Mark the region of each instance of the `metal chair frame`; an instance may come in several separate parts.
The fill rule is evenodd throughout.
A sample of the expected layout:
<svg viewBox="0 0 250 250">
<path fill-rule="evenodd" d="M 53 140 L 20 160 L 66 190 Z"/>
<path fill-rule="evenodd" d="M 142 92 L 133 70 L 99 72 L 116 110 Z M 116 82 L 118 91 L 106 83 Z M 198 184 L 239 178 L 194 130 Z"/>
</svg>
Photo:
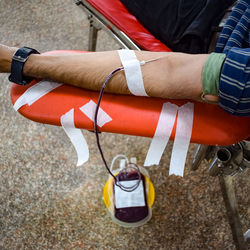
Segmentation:
<svg viewBox="0 0 250 250">
<path fill-rule="evenodd" d="M 98 35 L 98 31 L 102 29 L 121 46 L 121 48 L 127 49 L 140 50 L 140 48 L 123 32 L 119 29 L 107 19 L 103 16 L 90 5 L 87 1 L 83 0 L 75 0 L 76 5 L 77 5 L 82 8 L 82 9 L 86 14 L 88 18 L 89 22 L 89 36 L 88 51 L 95 51 L 96 49 L 97 39 Z"/>
<path fill-rule="evenodd" d="M 233 180 L 235 175 L 250 167 L 250 142 L 245 141 L 237 144 L 226 147 L 211 146 L 203 145 L 198 145 L 195 151 L 191 168 L 193 170 L 197 170 L 201 162 L 205 159 L 209 162 L 208 167 L 209 176 L 218 176 L 229 223 L 231 227 L 232 233 L 236 248 L 241 250 L 245 250 L 250 240 L 250 229 L 244 235 L 238 211 L 238 205 L 235 193 Z M 120 48 L 137 50 L 141 50 L 139 46 L 134 43 L 130 38 L 96 10 L 85 0 L 75 0 L 76 5 L 82 8 L 88 17 L 89 23 L 89 36 L 88 51 L 95 51 L 98 37 L 98 31 L 102 29 L 122 47 Z"/>
<path fill-rule="evenodd" d="M 235 193 L 234 184 L 234 176 L 244 171 L 245 169 L 250 168 L 250 141 L 243 141 L 236 144 L 229 146 L 225 146 L 217 147 L 219 146 L 198 145 L 195 150 L 192 164 L 191 169 L 195 171 L 197 170 L 203 160 L 207 160 L 208 164 L 208 171 L 209 175 L 215 177 L 216 175 L 219 179 L 220 186 L 225 206 L 227 213 L 228 220 L 231 227 L 232 233 L 233 238 L 237 249 L 243 250 L 247 248 L 247 243 L 249 243 L 250 237 L 250 230 L 249 230 L 243 234 L 242 226 L 240 220 L 238 209 L 238 205 Z"/>
</svg>

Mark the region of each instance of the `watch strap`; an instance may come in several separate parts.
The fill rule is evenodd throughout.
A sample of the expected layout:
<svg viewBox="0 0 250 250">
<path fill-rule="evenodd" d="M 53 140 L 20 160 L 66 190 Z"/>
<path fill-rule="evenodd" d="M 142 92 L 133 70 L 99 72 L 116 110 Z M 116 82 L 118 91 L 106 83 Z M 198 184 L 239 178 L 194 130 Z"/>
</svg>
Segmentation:
<svg viewBox="0 0 250 250">
<path fill-rule="evenodd" d="M 32 48 L 26 47 L 21 47 L 23 48 L 19 48 L 15 53 L 12 58 L 11 67 L 11 73 L 9 77 L 9 81 L 22 85 L 25 85 L 31 82 L 33 79 L 32 77 L 28 77 L 23 75 L 23 69 L 24 65 L 28 58 L 30 54 L 40 54 L 38 51 Z"/>
</svg>

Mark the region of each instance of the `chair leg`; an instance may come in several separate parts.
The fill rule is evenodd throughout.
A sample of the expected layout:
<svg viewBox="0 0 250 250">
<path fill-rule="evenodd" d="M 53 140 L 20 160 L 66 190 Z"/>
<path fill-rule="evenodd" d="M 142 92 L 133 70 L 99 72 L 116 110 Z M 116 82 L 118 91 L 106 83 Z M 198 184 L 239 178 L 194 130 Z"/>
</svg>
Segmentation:
<svg viewBox="0 0 250 250">
<path fill-rule="evenodd" d="M 233 176 L 218 176 L 221 188 L 222 194 L 226 209 L 227 213 L 228 220 L 231 227 L 233 237 L 236 247 L 236 249 L 243 250 L 247 249 L 246 243 L 245 242 L 241 224 L 238 212 L 238 207 L 236 198 L 235 193 L 233 181 Z"/>
<path fill-rule="evenodd" d="M 200 144 L 198 145 L 197 145 L 195 150 L 194 153 L 192 161 L 191 170 L 195 171 L 196 170 L 197 170 L 201 163 L 205 158 L 206 157 L 207 157 L 208 152 L 212 146 L 209 146 Z"/>
<path fill-rule="evenodd" d="M 230 225 L 234 241 L 237 249 L 242 250 L 247 249 L 247 244 L 250 240 L 250 229 L 243 235 L 243 233 L 239 215 L 238 210 L 233 181 L 233 176 L 239 172 L 241 172 L 245 169 L 250 167 L 250 143 L 245 142 L 241 142 L 241 143 L 226 147 L 218 147 L 214 146 L 198 145 L 195 151 L 191 169 L 196 170 L 199 166 L 202 160 L 205 159 L 209 161 L 208 171 L 210 176 L 218 176 L 220 184 L 222 194 L 227 213 L 228 220 Z"/>
<path fill-rule="evenodd" d="M 97 37 L 98 33 L 98 29 L 90 22 L 89 32 L 89 36 L 88 51 L 96 51 Z"/>
</svg>

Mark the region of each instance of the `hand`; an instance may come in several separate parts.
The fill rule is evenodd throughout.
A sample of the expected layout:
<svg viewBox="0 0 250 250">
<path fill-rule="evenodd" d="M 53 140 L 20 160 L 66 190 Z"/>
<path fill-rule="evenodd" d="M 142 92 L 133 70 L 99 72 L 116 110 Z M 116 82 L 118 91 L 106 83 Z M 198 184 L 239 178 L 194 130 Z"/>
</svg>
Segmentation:
<svg viewBox="0 0 250 250">
<path fill-rule="evenodd" d="M 6 73 L 10 72 L 12 58 L 14 53 L 16 52 L 18 48 L 14 47 L 10 47 L 3 45 L 0 44 L 0 73 Z"/>
</svg>

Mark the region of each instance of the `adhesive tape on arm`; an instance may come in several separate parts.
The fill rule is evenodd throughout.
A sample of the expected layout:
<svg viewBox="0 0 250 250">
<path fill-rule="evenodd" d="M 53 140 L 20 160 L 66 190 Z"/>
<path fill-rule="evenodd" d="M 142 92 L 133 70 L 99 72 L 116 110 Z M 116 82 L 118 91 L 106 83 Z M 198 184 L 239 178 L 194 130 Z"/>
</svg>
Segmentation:
<svg viewBox="0 0 250 250">
<path fill-rule="evenodd" d="M 118 50 L 118 53 L 120 57 L 124 70 L 127 83 L 127 85 L 130 91 L 133 95 L 140 96 L 148 96 L 145 90 L 143 80 L 140 63 L 137 59 L 134 51 L 132 50 Z"/>
</svg>

